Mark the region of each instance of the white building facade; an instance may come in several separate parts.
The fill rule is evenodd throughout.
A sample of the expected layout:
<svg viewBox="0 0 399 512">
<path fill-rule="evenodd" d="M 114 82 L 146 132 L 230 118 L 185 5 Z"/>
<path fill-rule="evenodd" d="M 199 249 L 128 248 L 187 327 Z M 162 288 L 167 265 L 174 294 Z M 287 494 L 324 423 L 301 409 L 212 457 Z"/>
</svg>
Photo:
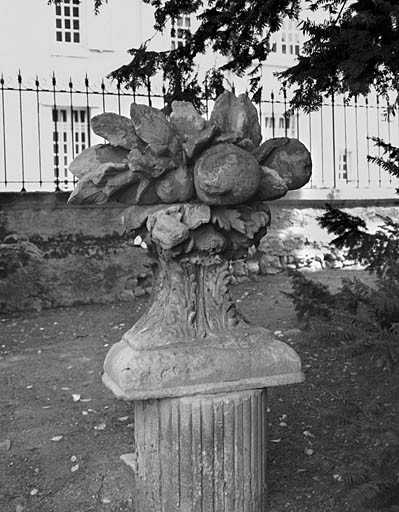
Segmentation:
<svg viewBox="0 0 399 512">
<path fill-rule="evenodd" d="M 195 31 L 198 21 L 195 16 L 184 16 L 170 21 L 163 34 L 155 33 L 152 7 L 139 0 L 112 0 L 103 6 L 99 15 L 95 15 L 92 0 L 65 0 L 59 5 L 48 5 L 46 0 L 2 0 L 2 14 L 0 21 L 0 191 L 72 189 L 73 179 L 68 170 L 68 163 L 88 145 L 102 141 L 90 130 L 90 117 L 104 111 L 112 111 L 127 115 L 131 101 L 150 103 L 156 107 L 163 108 L 162 80 L 153 80 L 150 90 L 132 92 L 119 87 L 105 78 L 109 72 L 129 61 L 128 49 L 139 46 L 143 41 L 150 40 L 149 48 L 155 50 L 172 49 L 183 45 L 187 31 Z M 264 138 L 283 136 L 300 138 L 311 150 L 314 163 L 314 175 L 311 184 L 300 194 L 312 197 L 323 192 L 326 196 L 355 197 L 361 193 L 365 197 L 392 197 L 397 184 L 378 167 L 367 162 L 366 155 L 373 152 L 373 146 L 367 136 L 379 136 L 399 146 L 399 125 L 397 120 L 384 117 L 384 105 L 371 98 L 346 105 L 341 98 L 329 98 L 320 112 L 307 115 L 302 113 L 286 116 L 289 97 L 284 96 L 275 73 L 293 65 L 303 43 L 303 35 L 292 21 L 287 20 L 279 33 L 272 35 L 272 51 L 262 69 L 262 102 L 257 105 Z M 224 61 L 210 52 L 198 60 L 199 75 Z M 228 76 L 227 83 L 234 86 L 237 94 L 247 89 L 247 79 Z"/>
</svg>

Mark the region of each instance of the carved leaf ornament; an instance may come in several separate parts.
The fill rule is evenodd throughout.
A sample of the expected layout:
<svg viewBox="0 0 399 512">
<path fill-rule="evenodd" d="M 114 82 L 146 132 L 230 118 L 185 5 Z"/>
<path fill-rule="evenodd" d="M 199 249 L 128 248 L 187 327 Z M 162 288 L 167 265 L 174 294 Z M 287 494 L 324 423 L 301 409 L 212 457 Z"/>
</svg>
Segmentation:
<svg viewBox="0 0 399 512">
<path fill-rule="evenodd" d="M 118 201 L 129 206 L 122 216 L 123 231 L 141 236 L 147 244 L 148 248 L 168 259 L 192 253 L 221 254 L 228 257 L 259 242 L 270 222 L 270 212 L 265 202 L 282 197 L 290 190 L 302 187 L 311 177 L 311 157 L 304 145 L 298 139 L 276 138 L 261 143 L 261 133 L 257 111 L 245 93 L 238 96 L 226 91 L 217 98 L 209 121 L 204 120 L 191 104 L 186 102 L 173 102 L 170 117 L 154 107 L 132 103 L 129 118 L 112 113 L 104 113 L 93 117 L 91 126 L 94 132 L 109 142 L 90 147 L 77 156 L 70 165 L 70 170 L 79 180 L 68 201 L 75 204 L 100 204 L 110 201 Z"/>
</svg>

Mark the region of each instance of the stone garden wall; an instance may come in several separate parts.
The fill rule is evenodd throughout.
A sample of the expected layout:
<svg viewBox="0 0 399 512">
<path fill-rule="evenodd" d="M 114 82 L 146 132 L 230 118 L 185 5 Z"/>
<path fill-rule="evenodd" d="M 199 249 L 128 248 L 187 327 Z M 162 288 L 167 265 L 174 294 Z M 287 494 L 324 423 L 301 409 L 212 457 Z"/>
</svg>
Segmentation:
<svg viewBox="0 0 399 512">
<path fill-rule="evenodd" d="M 109 204 L 102 206 L 70 206 L 66 204 L 67 193 L 27 193 L 23 194 L 3 193 L 0 197 L 0 312 L 17 311 L 69 305 L 108 302 L 131 299 L 150 293 L 151 273 L 148 266 L 149 262 L 143 251 L 133 245 L 133 241 L 119 234 L 119 216 L 124 207 L 116 204 Z M 232 262 L 233 282 L 239 282 L 257 273 L 272 274 L 280 272 L 285 268 L 306 268 L 310 270 L 325 268 L 339 268 L 355 264 L 345 259 L 345 255 L 333 250 L 329 245 L 330 236 L 318 226 L 316 219 L 323 211 L 323 201 L 298 201 L 283 199 L 270 204 L 272 215 L 272 226 L 260 246 L 263 252 L 252 252 L 252 257 L 248 262 L 240 261 Z M 371 228 L 375 230 L 382 221 L 380 216 L 389 216 L 399 222 L 399 210 L 395 200 L 362 201 L 339 201 L 332 204 L 364 219 Z"/>
<path fill-rule="evenodd" d="M 16 311 L 82 304 L 109 302 L 129 299 L 149 293 L 151 282 L 151 273 L 148 266 L 149 262 L 142 251 L 133 245 L 133 241 L 120 236 L 118 218 L 121 211 L 120 206 L 107 205 L 102 207 L 67 206 L 67 193 L 40 193 L 12 194 L 0 194 L 0 312 Z"/>
</svg>

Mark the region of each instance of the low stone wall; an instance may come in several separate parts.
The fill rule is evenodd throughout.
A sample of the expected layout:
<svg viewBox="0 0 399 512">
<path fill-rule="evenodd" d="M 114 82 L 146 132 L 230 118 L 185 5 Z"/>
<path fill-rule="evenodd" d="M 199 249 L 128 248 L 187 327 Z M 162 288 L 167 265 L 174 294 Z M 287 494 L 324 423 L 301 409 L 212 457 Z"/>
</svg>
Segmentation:
<svg viewBox="0 0 399 512">
<path fill-rule="evenodd" d="M 150 292 L 151 276 L 148 259 L 142 250 L 132 245 L 133 241 L 119 234 L 119 217 L 124 207 L 117 204 L 109 204 L 102 206 L 70 206 L 66 204 L 68 193 L 28 193 L 24 194 L 4 193 L 0 195 L 0 312 L 18 311 L 78 304 L 109 302 L 132 299 Z M 271 274 L 280 272 L 287 268 L 301 269 L 340 268 L 355 264 L 346 259 L 344 254 L 333 249 L 329 244 L 332 237 L 318 225 L 316 218 L 322 214 L 324 203 L 320 201 L 297 201 L 282 199 L 271 204 L 272 224 L 266 237 L 262 240 L 258 251 L 252 251 L 250 261 L 239 260 L 231 263 L 232 282 L 236 283 L 258 273 Z M 331 201 L 333 205 L 363 218 L 372 230 L 376 230 L 382 222 L 381 216 L 388 216 L 399 222 L 399 200 L 359 201 Z"/>
<path fill-rule="evenodd" d="M 325 205 L 324 201 L 308 200 L 289 201 L 284 199 L 270 204 L 272 215 L 272 223 L 267 234 L 262 240 L 257 251 L 253 251 L 248 261 L 240 260 L 232 263 L 233 283 L 240 282 L 256 274 L 275 274 L 287 269 L 305 269 L 309 270 L 353 268 L 362 268 L 359 263 L 348 259 L 344 251 L 340 251 L 330 244 L 333 237 L 317 223 L 317 218 L 323 214 Z M 328 201 L 334 206 L 354 216 L 358 216 L 364 219 L 370 232 L 375 232 L 383 223 L 383 217 L 389 217 L 399 223 L 399 200 L 393 199 L 378 200 L 350 200 Z"/>
<path fill-rule="evenodd" d="M 82 304 L 110 302 L 129 299 L 149 293 L 151 284 L 151 273 L 148 259 L 143 251 L 133 245 L 133 241 L 118 234 L 120 206 L 90 207 L 71 207 L 66 204 L 68 194 L 57 194 L 38 193 L 34 194 L 0 194 L 0 313 Z"/>
</svg>

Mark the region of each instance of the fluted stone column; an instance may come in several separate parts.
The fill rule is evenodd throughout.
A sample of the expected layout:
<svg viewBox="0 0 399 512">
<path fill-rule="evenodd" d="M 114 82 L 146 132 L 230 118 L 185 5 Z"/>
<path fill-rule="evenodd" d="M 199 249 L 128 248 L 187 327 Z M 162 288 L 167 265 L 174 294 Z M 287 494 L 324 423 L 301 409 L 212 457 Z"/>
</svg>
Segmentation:
<svg viewBox="0 0 399 512">
<path fill-rule="evenodd" d="M 238 314 L 228 292 L 228 263 L 218 256 L 196 256 L 170 260 L 159 259 L 154 266 L 154 293 L 148 312 L 123 336 L 122 341 L 112 347 L 105 360 L 103 381 L 118 397 L 133 400 L 135 415 L 135 452 L 122 457 L 132 471 L 135 487 L 135 512 L 265 512 L 267 508 L 267 487 L 266 464 L 267 448 L 266 387 L 301 382 L 302 376 L 300 361 L 293 349 L 275 338 L 265 329 L 248 325 Z"/>
<path fill-rule="evenodd" d="M 136 453 L 129 463 L 135 476 L 137 493 L 136 510 L 143 512 L 168 511 L 223 512 L 256 512 L 266 510 L 267 489 L 266 480 L 266 434 L 267 430 L 266 409 L 266 390 L 248 390 L 242 392 L 135 402 Z"/>
</svg>

